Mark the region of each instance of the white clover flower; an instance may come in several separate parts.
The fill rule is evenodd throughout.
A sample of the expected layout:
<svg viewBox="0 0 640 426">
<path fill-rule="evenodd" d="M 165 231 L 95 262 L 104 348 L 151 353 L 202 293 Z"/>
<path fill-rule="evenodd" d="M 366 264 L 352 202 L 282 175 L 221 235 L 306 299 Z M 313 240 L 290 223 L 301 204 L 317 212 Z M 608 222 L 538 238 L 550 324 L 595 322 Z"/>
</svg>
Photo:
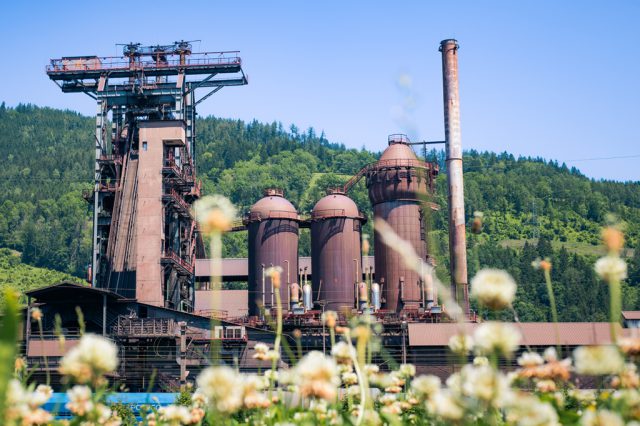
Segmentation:
<svg viewBox="0 0 640 426">
<path fill-rule="evenodd" d="M 624 369 L 624 360 L 619 351 L 615 346 L 583 346 L 574 350 L 573 354 L 574 358 L 575 369 L 578 374 L 593 375 L 605 375 L 619 373 Z"/>
<path fill-rule="evenodd" d="M 159 408 L 158 410 L 159 418 L 170 426 L 176 426 L 187 425 L 191 423 L 191 415 L 190 411 L 187 407 L 183 406 L 173 405 L 168 406 Z"/>
<path fill-rule="evenodd" d="M 38 385 L 35 390 L 35 391 L 30 393 L 28 397 L 28 403 L 31 408 L 34 409 L 44 404 L 52 397 L 53 391 L 51 387 L 47 385 Z"/>
<path fill-rule="evenodd" d="M 368 375 L 378 374 L 380 370 L 379 366 L 374 364 L 366 364 L 364 367 L 364 372 Z"/>
<path fill-rule="evenodd" d="M 279 373 L 279 371 L 270 369 L 268 369 L 264 371 L 264 376 L 267 381 L 278 381 Z"/>
<path fill-rule="evenodd" d="M 224 413 L 232 413 L 238 410 L 242 405 L 243 390 L 242 379 L 233 369 L 225 366 L 219 366 L 215 367 L 210 367 L 203 370 L 196 380 L 199 388 L 203 393 L 215 407 L 217 411 Z"/>
<path fill-rule="evenodd" d="M 254 346 L 254 350 L 256 353 L 260 353 L 265 354 L 269 351 L 269 347 L 266 344 L 262 343 L 258 343 Z"/>
<path fill-rule="evenodd" d="M 490 404 L 497 408 L 501 408 L 510 397 L 510 393 L 509 382 L 504 374 L 495 370 L 489 366 L 481 366 L 465 365 L 460 372 L 459 376 L 460 380 L 451 390 L 459 392 L 465 396 L 474 398 Z"/>
<path fill-rule="evenodd" d="M 616 413 L 605 409 L 601 409 L 596 411 L 587 410 L 581 418 L 580 423 L 581 426 L 624 426 L 625 424 L 624 420 Z"/>
<path fill-rule="evenodd" d="M 45 410 L 41 408 L 37 408 L 32 410 L 29 410 L 23 413 L 21 425 L 45 425 L 51 424 L 53 418 L 52 414 Z"/>
<path fill-rule="evenodd" d="M 475 356 L 473 360 L 473 365 L 476 366 L 484 366 L 489 365 L 489 360 L 487 357 L 483 356 Z"/>
<path fill-rule="evenodd" d="M 474 342 L 472 337 L 468 335 L 460 333 L 454 335 L 449 339 L 448 346 L 451 351 L 455 354 L 463 356 L 466 356 L 471 350 L 473 348 Z"/>
<path fill-rule="evenodd" d="M 475 348 L 476 352 L 481 355 L 488 355 L 492 353 L 500 354 L 509 357 L 512 353 L 518 349 L 521 339 L 521 334 L 517 328 L 511 324 L 498 322 L 486 322 L 477 327 L 474 334 Z"/>
<path fill-rule="evenodd" d="M 381 395 L 378 399 L 379 402 L 384 405 L 389 405 L 397 401 L 397 397 L 396 394 L 395 394 L 386 393 Z"/>
<path fill-rule="evenodd" d="M 97 404 L 95 408 L 96 413 L 97 411 L 98 417 L 98 424 L 103 425 L 107 423 L 112 417 L 112 410 L 110 409 L 106 406 L 102 404 Z"/>
<path fill-rule="evenodd" d="M 201 389 L 197 388 L 193 394 L 192 393 L 191 399 L 193 406 L 199 408 L 203 408 L 208 404 L 208 400 L 207 396 L 203 393 Z"/>
<path fill-rule="evenodd" d="M 7 406 L 14 406 L 28 402 L 27 399 L 27 393 L 20 382 L 16 379 L 11 379 L 8 384 L 8 387 L 6 399 Z"/>
<path fill-rule="evenodd" d="M 543 358 L 538 353 L 532 352 L 524 352 L 517 360 L 518 364 L 522 367 L 533 367 L 538 366 L 543 364 L 544 362 Z"/>
<path fill-rule="evenodd" d="M 590 389 L 569 389 L 569 395 L 576 399 L 579 402 L 587 405 L 595 401 L 597 396 L 595 391 Z"/>
<path fill-rule="evenodd" d="M 509 403 L 506 408 L 506 419 L 508 424 L 519 426 L 560 426 L 558 415 L 552 405 L 546 402 L 542 402 L 536 397 L 526 394 L 517 394 Z"/>
<path fill-rule="evenodd" d="M 332 356 L 335 358 L 338 363 L 347 364 L 351 364 L 352 360 L 356 355 L 355 349 L 347 343 L 342 340 L 334 345 L 331 351 Z"/>
<path fill-rule="evenodd" d="M 84 385 L 76 385 L 66 392 L 69 400 L 65 407 L 74 414 L 78 416 L 83 416 L 87 413 L 93 410 L 94 406 L 91 400 L 92 392 L 88 386 Z"/>
<path fill-rule="evenodd" d="M 479 301 L 479 303 L 491 309 L 497 310 L 510 307 L 515 297 L 517 286 L 514 280 L 507 272 L 497 269 L 483 269 L 477 273 L 475 277 L 471 280 L 471 296 Z"/>
<path fill-rule="evenodd" d="M 553 362 L 558 361 L 558 356 L 555 347 L 549 347 L 543 352 L 543 357 L 546 362 Z"/>
<path fill-rule="evenodd" d="M 414 365 L 412 364 L 401 364 L 397 372 L 400 377 L 406 379 L 408 379 L 416 375 L 416 369 Z"/>
<path fill-rule="evenodd" d="M 402 413 L 402 407 L 399 402 L 395 402 L 391 404 L 383 406 L 380 411 L 384 414 L 388 416 L 390 415 L 392 416 L 396 416 Z"/>
<path fill-rule="evenodd" d="M 627 266 L 626 262 L 617 256 L 608 255 L 601 258 L 596 261 L 594 268 L 597 274 L 605 281 L 610 283 L 622 281 L 627 278 Z"/>
<path fill-rule="evenodd" d="M 202 198 L 196 201 L 193 206 L 194 217 L 199 224 L 202 231 L 206 234 L 216 232 L 227 231 L 231 226 L 237 215 L 237 211 L 235 207 L 228 198 L 221 195 L 210 195 Z"/>
<path fill-rule="evenodd" d="M 411 388 L 414 393 L 419 397 L 424 398 L 429 398 L 440 390 L 441 386 L 441 381 L 439 377 L 432 375 L 422 375 L 415 378 L 411 383 Z"/>
<path fill-rule="evenodd" d="M 82 384 L 97 380 L 104 374 L 114 371 L 118 365 L 118 361 L 117 346 L 111 341 L 103 337 L 92 334 L 85 334 L 80 340 L 80 342 L 65 355 L 61 361 L 59 370 L 64 375 L 72 377 L 76 382 Z"/>
<path fill-rule="evenodd" d="M 340 383 L 336 364 L 334 360 L 317 351 L 311 351 L 304 357 L 300 361 L 296 366 L 295 371 L 301 395 L 304 397 L 314 397 L 330 401 L 334 400 L 337 394 L 337 388 Z"/>
<path fill-rule="evenodd" d="M 464 415 L 464 408 L 449 390 L 442 390 L 444 391 L 437 392 L 428 403 L 429 410 L 433 412 L 437 415 L 446 420 L 455 421 L 461 420 Z"/>
<path fill-rule="evenodd" d="M 359 400 L 361 395 L 361 390 L 359 386 L 357 385 L 352 385 L 347 388 L 347 395 L 357 400 Z"/>
<path fill-rule="evenodd" d="M 347 386 L 354 385 L 358 383 L 358 379 L 356 374 L 352 372 L 347 372 L 342 374 L 341 379 L 343 384 Z"/>
</svg>

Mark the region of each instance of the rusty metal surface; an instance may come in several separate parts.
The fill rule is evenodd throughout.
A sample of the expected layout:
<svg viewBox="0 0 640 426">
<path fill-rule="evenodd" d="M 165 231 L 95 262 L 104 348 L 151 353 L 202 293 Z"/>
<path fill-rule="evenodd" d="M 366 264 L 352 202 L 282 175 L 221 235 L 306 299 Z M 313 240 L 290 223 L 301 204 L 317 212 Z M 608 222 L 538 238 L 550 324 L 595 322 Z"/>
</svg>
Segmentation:
<svg viewBox="0 0 640 426">
<path fill-rule="evenodd" d="M 462 152 L 460 122 L 460 111 L 457 52 L 459 47 L 456 40 L 448 39 L 441 42 L 439 50 L 442 54 L 444 117 L 446 143 L 445 147 L 449 195 L 449 233 L 450 259 L 452 283 L 452 292 L 468 315 L 469 311 L 465 224 Z"/>
<path fill-rule="evenodd" d="M 326 301 L 325 309 L 338 311 L 352 309 L 355 305 L 355 286 L 362 278 L 361 228 L 363 217 L 353 200 L 343 194 L 335 193 L 326 196 L 317 202 L 312 212 L 311 232 L 312 258 L 312 269 L 317 272 L 312 276 L 312 283 L 314 300 L 322 300 Z"/>
<path fill-rule="evenodd" d="M 426 260 L 427 250 L 424 232 L 422 206 L 430 193 L 431 169 L 415 167 L 413 162 L 418 162 L 413 150 L 401 140 L 391 140 L 389 146 L 382 155 L 378 167 L 373 167 L 367 174 L 367 186 L 375 217 L 387 221 L 400 237 L 410 242 L 420 257 Z M 419 307 L 422 300 L 421 280 L 419 275 L 405 266 L 402 255 L 381 242 L 377 232 L 374 237 L 376 281 L 382 285 L 383 308 L 397 312 L 403 309 L 415 309 Z M 387 167 L 388 162 L 401 161 L 407 164 L 401 167 Z"/>
<path fill-rule="evenodd" d="M 222 277 L 223 281 L 246 281 L 248 276 L 248 258 L 226 258 L 222 260 Z M 210 277 L 210 259 L 197 259 L 195 265 L 195 276 L 201 281 L 206 281 L 206 278 Z M 307 268 L 307 273 L 313 276 L 311 257 L 298 257 L 299 268 Z M 363 256 L 363 264 L 366 271 L 369 268 L 374 268 L 374 256 Z M 375 273 L 375 268 L 371 271 Z"/>
<path fill-rule="evenodd" d="M 195 314 L 201 314 L 213 311 L 214 299 L 216 302 L 216 306 L 220 306 L 226 317 L 234 318 L 241 317 L 248 315 L 248 290 L 201 290 L 195 292 Z"/>
<path fill-rule="evenodd" d="M 594 345 L 611 343 L 609 322 L 590 322 L 566 323 L 560 322 L 558 326 L 561 346 Z M 446 346 L 451 336 L 460 332 L 459 324 L 451 323 L 410 323 L 408 327 L 409 346 Z M 518 326 L 523 337 L 521 345 L 540 346 L 551 346 L 556 345 L 555 328 L 553 323 L 520 323 Z M 465 332 L 470 335 L 479 324 L 467 323 Z M 630 335 L 630 330 L 619 328 L 620 335 Z"/>
<path fill-rule="evenodd" d="M 249 315 L 259 315 L 262 308 L 269 309 L 275 305 L 275 294 L 269 277 L 263 278 L 264 272 L 268 267 L 279 266 L 283 270 L 280 294 L 283 306 L 288 306 L 289 302 L 288 293 L 288 284 L 297 281 L 298 271 L 298 256 L 299 222 L 295 208 L 290 202 L 283 197 L 281 192 L 272 191 L 253 205 L 248 215 L 255 218 L 248 221 L 249 266 L 248 275 L 249 303 Z M 296 216 L 282 216 L 283 211 Z"/>
</svg>

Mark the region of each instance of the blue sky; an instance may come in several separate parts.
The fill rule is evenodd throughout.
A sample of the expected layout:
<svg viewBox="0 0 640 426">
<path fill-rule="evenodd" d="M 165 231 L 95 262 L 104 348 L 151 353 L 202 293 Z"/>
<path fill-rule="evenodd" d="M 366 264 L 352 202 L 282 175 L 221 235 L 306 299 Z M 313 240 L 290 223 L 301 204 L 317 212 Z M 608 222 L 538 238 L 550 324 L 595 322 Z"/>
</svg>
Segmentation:
<svg viewBox="0 0 640 426">
<path fill-rule="evenodd" d="M 199 114 L 270 122 L 274 120 L 324 132 L 329 140 L 376 151 L 384 148 L 388 133 L 406 132 L 414 139 L 443 139 L 441 64 L 437 48 L 441 39 L 456 38 L 459 44 L 462 139 L 465 149 L 508 151 L 518 155 L 540 156 L 577 166 L 589 177 L 640 181 L 640 50 L 640 2 L 636 1 L 438 1 L 289 1 L 245 1 L 119 2 L 5 2 L 0 13 L 0 32 L 4 49 L 0 77 L 0 99 L 12 106 L 22 102 L 75 110 L 91 116 L 96 109 L 92 100 L 82 94 L 62 94 L 43 72 L 49 58 L 76 55 L 114 55 L 120 52 L 114 44 L 135 41 L 145 44 L 170 43 L 178 39 L 203 40 L 193 46 L 203 51 L 240 50 L 250 82 L 249 86 L 224 89 L 199 106 Z"/>
</svg>

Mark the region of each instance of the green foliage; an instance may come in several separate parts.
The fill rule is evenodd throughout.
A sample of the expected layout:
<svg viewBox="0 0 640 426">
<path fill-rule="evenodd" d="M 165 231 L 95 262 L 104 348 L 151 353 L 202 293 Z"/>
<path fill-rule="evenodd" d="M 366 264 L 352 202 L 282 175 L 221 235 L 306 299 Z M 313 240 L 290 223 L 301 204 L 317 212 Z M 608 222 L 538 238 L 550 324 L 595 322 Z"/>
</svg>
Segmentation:
<svg viewBox="0 0 640 426">
<path fill-rule="evenodd" d="M 4 292 L 8 289 L 12 289 L 21 295 L 25 292 L 32 289 L 54 284 L 65 280 L 77 282 L 81 284 L 83 280 L 58 271 L 35 267 L 21 263 L 20 256 L 8 249 L 0 249 L 0 292 Z M 3 298 L 0 298 L 0 306 L 2 306 Z"/>
<path fill-rule="evenodd" d="M 190 406 L 192 403 L 192 392 L 191 388 L 185 386 L 181 388 L 179 393 L 174 403 L 175 405 L 184 406 Z"/>
<path fill-rule="evenodd" d="M 5 301 L 5 306 L 0 324 L 0 418 L 5 419 L 5 413 L 8 385 L 12 377 L 16 350 L 16 343 L 18 335 L 19 322 L 18 303 L 16 295 L 14 291 L 7 289 L 3 289 L 3 297 Z"/>
<path fill-rule="evenodd" d="M 138 424 L 138 423 L 133 410 L 131 404 L 127 404 L 118 402 L 111 404 L 110 409 L 116 413 L 121 420 L 123 426 L 133 426 Z"/>
</svg>

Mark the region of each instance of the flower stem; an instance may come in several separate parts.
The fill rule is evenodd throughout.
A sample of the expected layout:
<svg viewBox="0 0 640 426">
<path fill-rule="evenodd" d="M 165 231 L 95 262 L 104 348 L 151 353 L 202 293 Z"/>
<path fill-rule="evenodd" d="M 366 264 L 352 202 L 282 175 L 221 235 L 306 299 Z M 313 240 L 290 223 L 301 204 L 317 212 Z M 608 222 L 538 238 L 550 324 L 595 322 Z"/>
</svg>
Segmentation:
<svg viewBox="0 0 640 426">
<path fill-rule="evenodd" d="M 621 314 L 622 297 L 621 290 L 621 286 L 620 281 L 616 280 L 612 280 L 609 285 L 610 299 L 610 333 L 612 342 L 615 343 L 617 342 L 617 333 L 616 326 L 619 322 Z"/>
<path fill-rule="evenodd" d="M 219 298 L 219 290 L 221 290 L 221 276 L 222 270 L 221 253 L 222 249 L 221 234 L 218 230 L 211 233 L 210 248 L 211 257 L 210 261 L 211 269 L 212 312 L 211 319 L 211 351 L 210 355 L 213 364 L 216 365 L 219 363 L 220 357 L 219 339 L 216 338 L 215 332 L 220 323 L 218 316 Z"/>
<path fill-rule="evenodd" d="M 558 318 L 556 305 L 555 298 L 552 285 L 550 270 L 546 269 L 545 268 L 544 273 L 547 291 L 550 303 L 552 318 L 554 325 L 554 329 L 556 341 L 557 351 L 560 357 L 561 355 L 561 348 L 559 331 L 558 324 Z"/>
<path fill-rule="evenodd" d="M 48 363 L 48 358 L 45 351 L 44 356 L 44 362 L 46 374 L 46 385 L 49 386 L 50 384 L 50 373 Z M 38 322 L 40 338 L 41 342 L 44 348 L 44 340 L 42 323 L 42 319 L 38 319 L 37 322 Z"/>
</svg>

